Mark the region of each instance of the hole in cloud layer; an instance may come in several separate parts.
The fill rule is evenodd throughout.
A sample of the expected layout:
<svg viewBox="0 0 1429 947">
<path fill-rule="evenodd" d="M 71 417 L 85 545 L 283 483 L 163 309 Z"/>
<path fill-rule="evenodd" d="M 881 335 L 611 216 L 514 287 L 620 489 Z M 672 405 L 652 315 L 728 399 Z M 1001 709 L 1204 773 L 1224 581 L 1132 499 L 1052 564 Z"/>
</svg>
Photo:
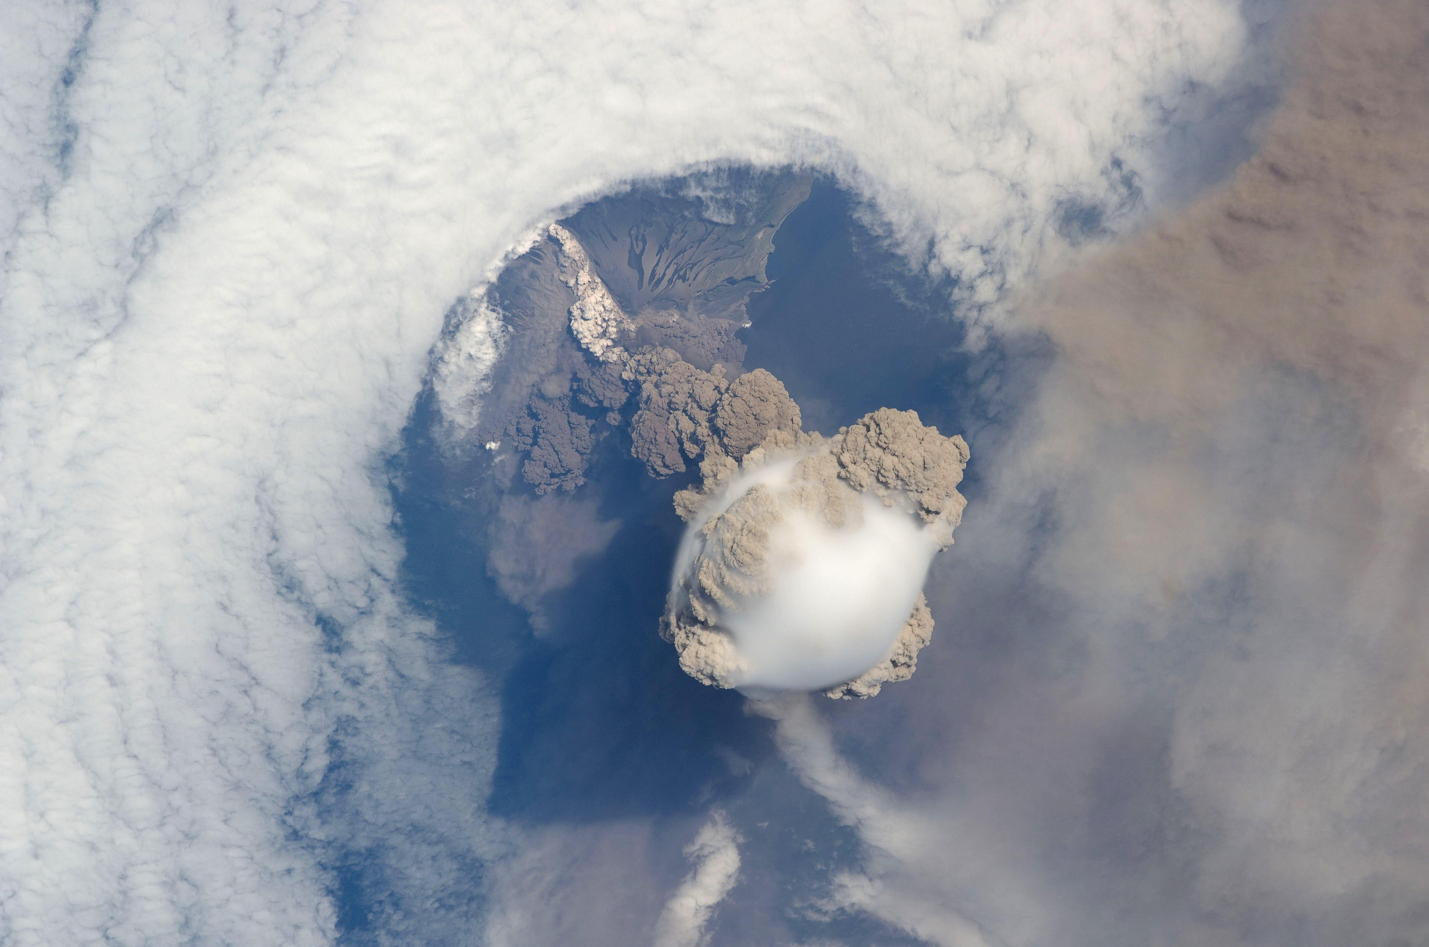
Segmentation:
<svg viewBox="0 0 1429 947">
<path fill-rule="evenodd" d="M 547 826 L 578 824 L 602 838 L 605 824 L 636 817 L 685 821 L 712 796 L 737 801 L 736 809 L 793 812 L 809 806 L 807 790 L 768 775 L 780 767 L 762 723 L 744 713 L 740 697 L 699 686 L 681 673 L 669 646 L 656 633 L 682 531 L 671 498 L 692 481 L 693 469 L 654 481 L 634 459 L 624 426 L 637 402 L 617 409 L 627 420 L 608 426 L 608 408 L 587 405 L 601 383 L 557 350 L 569 341 L 571 298 L 539 274 L 560 250 L 538 244 L 531 256 L 514 262 L 478 303 L 454 309 L 448 347 L 434 365 L 434 386 L 408 428 L 398 506 L 409 539 L 408 582 L 453 636 L 457 653 L 506 681 L 499 755 L 490 803 L 493 812 L 538 834 Z M 729 338 L 792 377 L 829 422 L 856 418 L 887 400 L 950 426 L 971 419 L 981 428 L 1012 410 L 1010 379 L 1034 380 L 1043 360 L 1035 346 L 965 352 L 958 324 L 947 318 L 946 292 L 908 270 L 854 211 L 857 202 L 830 182 L 792 173 L 728 169 L 638 188 L 578 212 L 565 225 L 588 241 L 613 292 L 636 313 L 665 269 L 630 262 L 631 247 L 654 248 L 648 230 L 667 235 L 673 223 L 738 227 L 737 206 L 779 206 L 782 218 L 762 236 L 772 281 L 756 267 L 743 279 L 720 271 L 710 283 L 717 307 L 748 297 Z M 891 508 L 849 492 L 865 525 L 858 532 L 832 531 L 813 521 L 792 526 L 844 545 L 866 591 L 846 600 L 892 603 L 871 625 L 881 640 L 840 663 L 834 654 L 816 677 L 751 680 L 766 686 L 826 686 L 856 675 L 881 658 L 915 603 L 929 559 L 938 546 L 906 505 Z M 481 373 L 488 396 L 473 419 L 460 397 L 442 399 L 439 385 L 470 358 L 465 327 L 494 313 L 502 320 L 503 355 Z M 829 826 L 809 836 L 754 836 L 741 849 L 742 862 L 758 873 L 813 857 L 800 839 L 837 835 Z M 513 426 L 526 423 L 531 398 L 563 404 L 593 436 L 578 442 L 547 408 L 534 435 L 512 438 Z M 527 460 L 548 438 L 552 460 L 582 472 L 579 486 L 555 486 L 552 466 L 530 467 Z M 695 272 L 709 256 L 728 260 L 736 246 L 702 230 L 703 252 L 681 260 Z M 698 355 L 703 343 L 654 318 L 644 330 Z M 807 876 L 810 898 L 830 882 L 822 869 Z M 766 202 L 789 189 L 804 197 L 790 207 Z M 511 614 L 507 600 L 525 612 L 535 637 Z M 848 595 L 845 575 L 822 575 Z M 751 622 L 778 622 L 779 616 L 750 612 Z M 606 251 L 591 235 L 618 234 Z M 687 292 L 688 276 L 662 290 Z M 892 563 L 891 584 L 876 579 Z M 821 596 L 820 607 L 845 611 Z M 769 470 L 753 477 L 771 485 Z M 555 319 L 555 333 L 537 323 Z"/>
</svg>

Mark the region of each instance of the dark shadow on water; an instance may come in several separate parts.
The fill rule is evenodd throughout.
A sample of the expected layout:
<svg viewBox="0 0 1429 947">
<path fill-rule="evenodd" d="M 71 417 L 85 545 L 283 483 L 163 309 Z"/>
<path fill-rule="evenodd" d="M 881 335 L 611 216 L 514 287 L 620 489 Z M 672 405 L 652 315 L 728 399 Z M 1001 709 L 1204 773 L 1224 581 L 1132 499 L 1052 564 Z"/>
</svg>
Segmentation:
<svg viewBox="0 0 1429 947">
<path fill-rule="evenodd" d="M 451 470 L 422 422 L 434 408 L 426 403 L 413 416 L 395 502 L 409 549 L 402 579 L 411 599 L 449 637 L 454 659 L 480 667 L 501 684 L 502 728 L 490 810 L 516 821 L 585 821 L 690 810 L 727 782 L 728 769 L 713 748 L 728 748 L 748 757 L 771 752 L 762 723 L 745 715 L 738 695 L 700 685 L 680 671 L 670 646 L 655 634 L 681 525 L 672 512 L 671 496 L 680 483 L 651 481 L 616 438 L 608 441 L 596 466 L 601 475 L 581 489 L 598 496 L 600 517 L 621 525 L 604 552 L 584 561 L 572 583 L 542 601 L 549 628 L 537 638 L 522 610 L 508 602 L 488 573 L 483 512 L 497 497 L 483 494 L 481 463 L 460 471 Z"/>
<path fill-rule="evenodd" d="M 499 763 L 490 804 L 495 813 L 514 819 L 579 821 L 617 817 L 636 811 L 651 814 L 682 812 L 736 787 L 715 748 L 728 748 L 746 756 L 765 756 L 772 750 L 759 722 L 745 715 L 739 695 L 699 685 L 680 670 L 671 647 L 656 634 L 681 525 L 670 510 L 674 483 L 652 483 L 629 456 L 606 457 L 602 482 L 586 486 L 602 492 L 601 515 L 623 524 L 603 553 L 587 561 L 569 587 L 547 598 L 546 611 L 552 629 L 546 639 L 536 641 L 508 677 L 503 694 L 504 719 Z"/>
</svg>

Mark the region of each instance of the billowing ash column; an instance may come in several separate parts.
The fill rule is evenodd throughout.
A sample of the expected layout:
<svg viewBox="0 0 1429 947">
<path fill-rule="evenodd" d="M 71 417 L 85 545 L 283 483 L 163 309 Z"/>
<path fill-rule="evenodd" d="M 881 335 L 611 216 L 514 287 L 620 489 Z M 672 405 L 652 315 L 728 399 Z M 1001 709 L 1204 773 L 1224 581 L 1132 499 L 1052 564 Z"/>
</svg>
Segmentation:
<svg viewBox="0 0 1429 947">
<path fill-rule="evenodd" d="M 830 697 L 869 697 L 885 683 L 906 679 L 914 670 L 917 653 L 930 639 L 933 622 L 921 591 L 932 556 L 950 543 L 966 502 L 957 490 L 969 453 L 961 437 L 944 437 L 911 412 L 881 408 L 830 438 L 777 427 L 739 458 L 711 450 L 702 462 L 703 486 L 677 494 L 677 507 L 689 524 L 679 550 L 661 631 L 676 647 L 682 668 L 704 683 L 746 690 L 822 690 Z"/>
<path fill-rule="evenodd" d="M 564 227 L 553 225 L 557 270 L 575 302 L 569 308 L 571 335 L 603 374 L 587 373 L 585 399 L 608 407 L 619 421 L 629 392 L 636 402 L 628 421 L 631 454 L 655 477 L 674 476 L 698 461 L 702 483 L 675 495 L 677 512 L 689 523 L 678 552 L 660 633 L 674 644 L 683 670 L 704 683 L 746 691 L 819 690 L 834 698 L 873 696 L 886 683 L 909 678 L 934 626 L 922 589 L 933 555 L 950 544 L 966 502 L 957 489 L 969 456 L 963 438 L 943 436 L 912 412 L 881 408 L 831 437 L 801 431 L 801 410 L 778 379 L 763 369 L 736 374 L 722 361 L 701 369 L 670 346 L 639 343 L 641 334 L 668 317 L 669 313 L 626 315 L 598 276 L 580 242 Z M 719 332 L 696 321 L 684 327 L 691 339 Z"/>
</svg>

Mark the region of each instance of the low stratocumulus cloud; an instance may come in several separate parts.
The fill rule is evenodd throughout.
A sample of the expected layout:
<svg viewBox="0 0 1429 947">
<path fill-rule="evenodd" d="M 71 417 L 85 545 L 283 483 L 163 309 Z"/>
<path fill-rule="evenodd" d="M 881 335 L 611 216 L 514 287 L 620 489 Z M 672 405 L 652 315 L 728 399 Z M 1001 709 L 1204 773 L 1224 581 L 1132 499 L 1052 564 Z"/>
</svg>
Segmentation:
<svg viewBox="0 0 1429 947">
<path fill-rule="evenodd" d="M 3 66 L 3 286 L 0 290 L 0 561 L 0 672 L 0 925 L 15 942 L 331 942 L 342 923 L 339 867 L 355 861 L 382 881 L 364 922 L 394 942 L 472 941 L 486 894 L 522 888 L 479 869 L 508 852 L 503 828 L 478 805 L 491 773 L 496 720 L 488 680 L 449 661 L 431 623 L 409 610 L 397 588 L 402 554 L 383 468 L 421 384 L 444 315 L 560 209 L 639 177 L 675 173 L 701 162 L 801 163 L 832 171 L 877 205 L 901 246 L 923 249 L 975 305 L 992 303 L 1059 252 L 1058 208 L 1125 202 L 1123 168 L 1156 179 L 1147 159 L 1175 122 L 1180 93 L 1230 76 L 1244 36 L 1232 2 L 1028 2 L 1009 4 L 535 3 L 471 8 L 425 3 L 239 4 L 231 10 L 150 2 L 6 5 Z M 478 371 L 501 342 L 497 331 L 463 350 Z"/>
</svg>

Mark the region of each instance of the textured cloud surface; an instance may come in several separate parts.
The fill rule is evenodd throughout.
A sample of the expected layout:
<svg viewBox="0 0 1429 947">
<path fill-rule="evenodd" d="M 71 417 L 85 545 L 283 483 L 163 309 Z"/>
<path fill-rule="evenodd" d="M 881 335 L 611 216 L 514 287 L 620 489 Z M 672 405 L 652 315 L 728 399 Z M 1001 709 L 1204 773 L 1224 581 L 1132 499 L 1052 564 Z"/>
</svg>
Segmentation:
<svg viewBox="0 0 1429 947">
<path fill-rule="evenodd" d="M 1166 131 L 1188 82 L 1217 83 L 1236 63 L 1242 28 L 1228 1 L 1028 3 L 783 4 L 533 3 L 469 9 L 439 3 L 237 4 L 231 11 L 160 3 L 10 4 L 4 13 L 0 326 L 0 684 L 0 925 L 17 942 L 328 942 L 343 923 L 343 872 L 355 859 L 383 883 L 363 922 L 402 943 L 468 939 L 483 898 L 480 865 L 500 849 L 500 830 L 479 808 L 491 765 L 488 683 L 447 661 L 429 623 L 406 610 L 394 586 L 401 556 L 382 466 L 418 389 L 444 312 L 559 208 L 636 176 L 670 173 L 700 161 L 807 162 L 835 171 L 875 200 L 906 247 L 927 247 L 973 299 L 987 303 L 1056 250 L 1068 209 L 1124 206 L 1125 169 L 1139 169 Z M 466 339 L 476 363 L 500 337 Z"/>
</svg>

